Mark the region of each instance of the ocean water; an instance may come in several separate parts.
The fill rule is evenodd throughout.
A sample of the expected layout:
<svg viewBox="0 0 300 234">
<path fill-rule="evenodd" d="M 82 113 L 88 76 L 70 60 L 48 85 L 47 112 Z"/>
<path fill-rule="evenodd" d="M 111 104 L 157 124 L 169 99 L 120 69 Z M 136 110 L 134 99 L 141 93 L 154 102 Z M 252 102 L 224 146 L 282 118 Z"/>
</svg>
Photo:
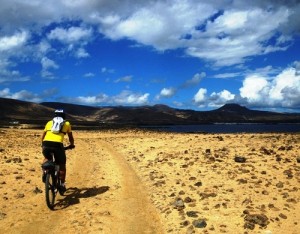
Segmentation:
<svg viewBox="0 0 300 234">
<path fill-rule="evenodd" d="M 143 128 L 150 129 L 154 129 L 168 132 L 187 133 L 300 133 L 300 123 L 298 124 L 292 123 L 294 124 L 247 124 L 249 123 L 241 124 L 223 124 L 213 124 L 191 125 L 174 125 L 152 126 L 143 126 Z"/>
</svg>

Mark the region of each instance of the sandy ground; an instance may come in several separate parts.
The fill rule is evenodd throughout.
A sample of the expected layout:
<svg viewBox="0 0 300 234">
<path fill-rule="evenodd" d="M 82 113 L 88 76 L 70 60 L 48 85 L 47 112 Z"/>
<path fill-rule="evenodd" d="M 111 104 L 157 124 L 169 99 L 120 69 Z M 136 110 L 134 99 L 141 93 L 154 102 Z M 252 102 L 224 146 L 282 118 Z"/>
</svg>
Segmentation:
<svg viewBox="0 0 300 234">
<path fill-rule="evenodd" d="M 44 185 L 41 180 L 41 170 L 40 165 L 42 160 L 40 143 L 41 131 L 20 129 L 0 129 L 0 233 L 58 233 L 61 229 L 65 233 L 216 233 L 277 233 L 298 234 L 300 229 L 300 164 L 296 160 L 300 155 L 300 134 L 182 134 L 134 131 L 74 131 L 76 149 L 67 152 L 67 191 L 65 195 L 57 197 L 57 204 L 54 211 L 48 209 L 45 202 Z"/>
</svg>

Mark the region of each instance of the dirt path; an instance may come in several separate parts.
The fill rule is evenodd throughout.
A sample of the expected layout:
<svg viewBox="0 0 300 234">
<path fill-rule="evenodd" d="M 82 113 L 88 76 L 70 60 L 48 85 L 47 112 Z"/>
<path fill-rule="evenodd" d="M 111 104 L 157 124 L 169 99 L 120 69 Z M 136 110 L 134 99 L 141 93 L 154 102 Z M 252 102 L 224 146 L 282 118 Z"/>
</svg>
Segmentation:
<svg viewBox="0 0 300 234">
<path fill-rule="evenodd" d="M 146 191 L 138 177 L 127 163 L 124 157 L 120 154 L 106 141 L 95 135 L 90 138 L 79 134 L 76 138 L 76 149 L 72 151 L 68 151 L 67 184 L 68 189 L 65 196 L 58 196 L 57 204 L 54 211 L 50 211 L 46 206 L 44 199 L 44 192 L 32 195 L 32 181 L 31 184 L 31 189 L 24 189 L 25 198 L 21 199 L 19 203 L 15 204 L 12 199 L 4 206 L 6 217 L 0 221 L 0 233 L 56 233 L 62 229 L 66 233 L 162 233 L 159 217 L 155 210 L 150 203 Z M 44 190 L 42 182 L 38 182 L 38 189 Z"/>
</svg>

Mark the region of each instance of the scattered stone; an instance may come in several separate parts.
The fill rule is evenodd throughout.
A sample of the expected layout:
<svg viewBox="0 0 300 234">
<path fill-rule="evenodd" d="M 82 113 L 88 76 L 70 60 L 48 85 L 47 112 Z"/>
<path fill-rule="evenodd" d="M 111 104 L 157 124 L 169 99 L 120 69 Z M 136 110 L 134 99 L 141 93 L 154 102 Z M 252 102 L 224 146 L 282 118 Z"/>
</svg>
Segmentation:
<svg viewBox="0 0 300 234">
<path fill-rule="evenodd" d="M 283 219 L 287 219 L 287 216 L 281 213 L 280 212 L 279 217 Z"/>
<path fill-rule="evenodd" d="M 184 195 L 185 193 L 182 189 L 179 193 L 179 195 Z"/>
<path fill-rule="evenodd" d="M 273 150 L 269 150 L 264 147 L 261 147 L 260 151 L 264 154 L 269 155 L 270 155 L 275 152 Z"/>
<path fill-rule="evenodd" d="M 286 170 L 283 172 L 287 177 L 289 179 L 293 178 L 293 174 L 291 170 Z"/>
<path fill-rule="evenodd" d="M 18 175 L 14 178 L 17 180 L 23 179 L 23 176 L 22 175 Z"/>
<path fill-rule="evenodd" d="M 24 194 L 20 193 L 19 192 L 16 196 L 16 198 L 21 199 L 19 198 L 24 198 L 26 196 Z"/>
<path fill-rule="evenodd" d="M 221 136 L 216 137 L 220 140 L 218 141 L 224 141 L 224 138 Z"/>
<path fill-rule="evenodd" d="M 259 225 L 261 227 L 265 227 L 270 223 L 268 217 L 266 215 L 262 214 L 247 214 L 244 219 L 245 221 L 244 228 L 247 229 L 253 230 L 255 226 L 255 224 Z"/>
<path fill-rule="evenodd" d="M 235 156 L 234 161 L 240 163 L 245 163 L 246 162 L 246 158 L 241 156 Z"/>
<path fill-rule="evenodd" d="M 261 192 L 263 193 L 261 194 L 265 195 L 269 195 L 269 192 L 265 190 Z"/>
<path fill-rule="evenodd" d="M 278 182 L 276 185 L 277 188 L 283 188 L 284 186 L 283 182 Z"/>
<path fill-rule="evenodd" d="M 205 152 L 206 154 L 210 154 L 211 152 L 211 150 L 210 149 L 206 149 Z"/>
<path fill-rule="evenodd" d="M 189 203 L 193 201 L 194 200 L 189 197 L 186 197 L 184 200 L 185 203 Z"/>
<path fill-rule="evenodd" d="M 193 227 L 200 228 L 205 228 L 207 225 L 206 221 L 203 219 L 197 219 L 199 220 L 194 220 L 192 224 L 195 226 Z"/>
<path fill-rule="evenodd" d="M 286 150 L 285 146 L 281 146 L 277 149 L 281 151 L 282 151 Z"/>
<path fill-rule="evenodd" d="M 187 211 L 186 214 L 188 217 L 198 217 L 198 214 L 197 213 L 199 212 L 195 211 Z"/>
<path fill-rule="evenodd" d="M 279 156 L 276 156 L 276 161 L 279 162 L 283 159 Z"/>
<path fill-rule="evenodd" d="M 194 185 L 198 187 L 202 186 L 202 182 L 200 180 L 198 183 L 197 181 Z"/>
<path fill-rule="evenodd" d="M 212 197 L 216 197 L 218 195 L 215 193 L 201 193 L 199 194 L 202 200 L 206 198 Z"/>
<path fill-rule="evenodd" d="M 184 201 L 180 198 L 176 198 L 173 204 L 174 208 L 180 211 L 181 210 L 183 210 L 185 208 Z"/>
<path fill-rule="evenodd" d="M 42 193 L 43 191 L 37 187 L 33 190 L 33 193 L 38 194 L 38 193 Z"/>
<path fill-rule="evenodd" d="M 238 179 L 237 182 L 238 180 L 239 184 L 246 184 L 248 182 L 247 179 Z"/>
<path fill-rule="evenodd" d="M 191 223 L 187 220 L 184 221 L 180 223 L 182 227 L 183 225 L 184 227 L 189 225 Z"/>
<path fill-rule="evenodd" d="M 245 222 L 244 227 L 244 229 L 247 229 L 254 230 L 255 226 L 255 224 L 250 222 Z"/>
<path fill-rule="evenodd" d="M 0 212 L 0 220 L 2 220 L 6 217 L 6 213 Z"/>
<path fill-rule="evenodd" d="M 195 232 L 194 227 L 191 225 L 192 226 L 188 227 L 186 234 L 194 234 Z"/>
<path fill-rule="evenodd" d="M 300 157 L 297 157 L 296 159 L 297 163 L 300 163 Z"/>
</svg>

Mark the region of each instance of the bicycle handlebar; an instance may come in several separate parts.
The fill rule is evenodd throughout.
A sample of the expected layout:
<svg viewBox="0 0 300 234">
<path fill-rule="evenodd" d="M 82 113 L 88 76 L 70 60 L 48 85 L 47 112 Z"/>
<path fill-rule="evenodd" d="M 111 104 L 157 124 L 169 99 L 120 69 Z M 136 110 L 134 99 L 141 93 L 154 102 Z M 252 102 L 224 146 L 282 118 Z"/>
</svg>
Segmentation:
<svg viewBox="0 0 300 234">
<path fill-rule="evenodd" d="M 74 149 L 75 147 L 75 145 L 71 145 L 64 147 L 64 150 Z"/>
</svg>

